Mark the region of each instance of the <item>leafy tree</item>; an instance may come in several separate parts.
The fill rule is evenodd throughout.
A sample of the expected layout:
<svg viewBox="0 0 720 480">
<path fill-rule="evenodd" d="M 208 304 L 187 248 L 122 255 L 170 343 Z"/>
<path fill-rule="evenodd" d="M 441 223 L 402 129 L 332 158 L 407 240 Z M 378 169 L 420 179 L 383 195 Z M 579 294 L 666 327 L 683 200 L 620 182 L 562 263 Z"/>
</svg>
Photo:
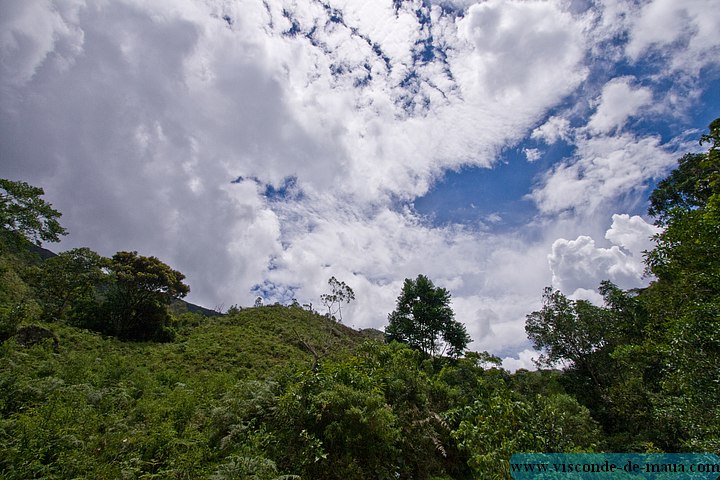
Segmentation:
<svg viewBox="0 0 720 480">
<path fill-rule="evenodd" d="M 461 450 L 469 454 L 468 462 L 473 472 L 473 478 L 504 480 L 510 478 L 509 460 L 512 454 L 520 452 L 570 452 L 593 451 L 601 444 L 602 438 L 598 425 L 592 418 L 588 409 L 582 406 L 572 397 L 566 394 L 538 395 L 530 399 L 521 397 L 508 389 L 505 384 L 491 383 L 477 393 L 471 404 L 451 411 L 448 417 L 458 417 L 459 423 L 452 435 L 459 443 Z"/>
<path fill-rule="evenodd" d="M 185 297 L 190 289 L 183 283 L 184 275 L 170 267 L 155 257 L 140 256 L 135 252 L 120 251 L 113 256 L 109 265 L 110 281 L 104 289 L 99 314 L 105 316 L 107 333 L 123 338 L 140 340 L 165 339 L 168 333 L 166 329 L 170 319 L 167 306 L 172 299 Z"/>
<path fill-rule="evenodd" d="M 22 276 L 26 265 L 22 258 L 5 248 L 5 242 L 0 237 L 0 343 L 14 334 L 19 324 L 32 315 L 32 307 L 34 303 L 32 290 Z"/>
<path fill-rule="evenodd" d="M 57 220 L 61 214 L 40 198 L 44 194 L 43 189 L 31 186 L 26 183 L 0 179 L 0 340 L 4 340 L 14 334 L 17 327 L 21 322 L 35 320 L 39 314 L 39 307 L 35 299 L 29 280 L 41 258 L 31 249 L 31 242 L 39 246 L 42 241 L 59 241 L 59 236 L 66 233 Z"/>
<path fill-rule="evenodd" d="M 40 198 L 45 193 L 42 188 L 32 186 L 24 182 L 18 182 L 0 178 L 0 228 L 15 233 L 39 246 L 41 241 L 52 242 L 59 242 L 59 235 L 65 235 L 66 231 L 57 220 L 62 214 L 58 211 L 53 209 L 51 205 Z"/>
<path fill-rule="evenodd" d="M 656 218 L 656 224 L 664 225 L 682 215 L 707 205 L 711 196 L 716 195 L 720 192 L 720 117 L 711 123 L 709 127 L 710 132 L 701 137 L 700 144 L 711 143 L 708 153 L 697 153 L 687 154 L 678 161 L 678 167 L 670 173 L 668 177 L 660 181 L 650 197 L 650 205 L 648 213 Z"/>
<path fill-rule="evenodd" d="M 709 133 L 701 137 L 701 144 L 711 143 L 707 153 L 688 155 L 680 159 L 678 168 L 659 184 L 652 197 L 650 213 L 656 216 L 656 222 L 666 228 L 656 238 L 656 246 L 646 257 L 647 268 L 657 279 L 643 295 L 649 313 L 651 330 L 641 349 L 658 359 L 661 369 L 659 395 L 653 399 L 655 420 L 658 425 L 675 425 L 673 429 L 663 429 L 664 437 L 658 439 L 665 448 L 691 448 L 699 450 L 717 450 L 720 446 L 720 369 L 720 218 L 720 117 L 710 124 Z"/>
<path fill-rule="evenodd" d="M 469 454 L 469 464 L 474 473 L 473 478 L 499 480 L 510 479 L 509 461 L 512 454 L 518 452 L 542 451 L 542 440 L 532 426 L 533 415 L 532 405 L 514 398 L 508 390 L 501 388 L 477 397 L 472 404 L 453 413 L 462 419 L 453 434 L 461 449 Z"/>
<path fill-rule="evenodd" d="M 419 275 L 415 280 L 406 279 L 401 293 L 397 300 L 396 310 L 389 314 L 389 324 L 385 331 L 387 340 L 405 343 L 424 352 L 432 357 L 446 353 L 453 358 L 461 355 L 469 343 L 470 339 L 463 324 L 454 320 L 454 313 L 450 306 L 451 296 L 445 288 L 435 287 L 429 278 L 423 275 Z"/>
<path fill-rule="evenodd" d="M 710 143 L 707 153 L 693 153 L 682 157 L 677 168 L 651 194 L 649 211 L 664 230 L 655 237 L 656 247 L 646 254 L 647 270 L 656 278 L 647 289 L 626 293 L 608 282 L 600 284 L 606 307 L 597 307 L 581 301 L 571 301 L 559 292 L 546 288 L 543 309 L 527 316 L 526 331 L 536 347 L 546 350 L 540 362 L 546 366 L 563 364 L 567 367 L 561 378 L 568 391 L 589 408 L 605 429 L 609 447 L 643 451 L 658 447 L 667 451 L 716 451 L 720 446 L 720 369 L 720 190 L 720 118 L 710 124 L 710 132 L 701 138 L 701 144 Z"/>
<path fill-rule="evenodd" d="M 606 346 L 609 324 L 606 311 L 583 300 L 575 301 L 569 299 L 559 291 L 553 291 L 551 287 L 547 287 L 543 295 L 543 306 L 541 310 L 527 315 L 525 330 L 536 349 L 544 351 L 537 362 L 541 366 L 552 367 L 561 362 L 569 363 L 573 367 L 586 369 L 599 386 L 596 369 L 592 356 Z"/>
<path fill-rule="evenodd" d="M 465 359 L 454 362 L 447 362 L 441 373 L 436 375 L 433 368 L 426 368 L 433 362 L 428 362 L 423 353 L 402 343 L 380 344 L 369 342 L 362 346 L 360 360 L 356 366 L 371 375 L 382 387 L 386 401 L 396 416 L 400 434 L 397 444 L 398 449 L 396 479 L 427 480 L 437 478 L 448 478 L 442 474 L 457 478 L 468 478 L 467 457 L 458 451 L 457 443 L 451 438 L 451 427 L 442 415 L 457 398 L 466 399 L 459 391 L 464 389 L 458 385 L 466 380 L 461 375 L 448 374 L 448 370 L 458 369 Z"/>
<path fill-rule="evenodd" d="M 107 279 L 107 274 L 104 269 L 110 266 L 110 260 L 101 256 L 88 248 L 84 247 L 70 250 L 48 259 L 41 266 L 35 282 L 38 300 L 43 308 L 43 318 L 50 321 L 67 319 L 71 310 L 80 303 L 86 303 L 94 300 L 97 294 L 96 288 Z"/>
<path fill-rule="evenodd" d="M 328 316 L 332 318 L 337 318 L 341 323 L 343 319 L 342 312 L 342 304 L 345 303 L 349 304 L 351 301 L 355 300 L 355 296 L 354 292 L 345 282 L 339 281 L 333 276 L 328 281 L 328 283 L 331 288 L 331 294 L 322 294 L 320 297 L 321 302 L 328 308 Z"/>
<path fill-rule="evenodd" d="M 587 451 L 594 451 L 602 445 L 602 434 L 597 422 L 593 419 L 589 410 L 585 407 L 579 404 L 575 398 L 566 394 L 553 394 L 551 395 L 537 395 L 532 402 L 534 414 L 532 420 L 533 429 L 542 445 L 541 450 L 546 453 L 561 453 Z"/>
<path fill-rule="evenodd" d="M 631 297 L 622 295 L 621 291 L 609 282 L 603 282 L 600 289 L 604 295 L 606 307 L 598 307 L 583 300 L 573 301 L 558 291 L 554 291 L 549 287 L 545 289 L 542 309 L 527 315 L 526 331 L 535 348 L 544 352 L 536 363 L 542 367 L 564 366 L 562 385 L 593 413 L 608 434 L 614 434 L 620 431 L 627 431 L 627 418 L 634 415 L 631 409 L 626 407 L 631 401 L 613 386 L 626 382 L 622 379 L 625 374 L 618 366 L 616 350 L 637 336 L 636 328 L 641 325 L 636 318 L 641 318 Z"/>
</svg>

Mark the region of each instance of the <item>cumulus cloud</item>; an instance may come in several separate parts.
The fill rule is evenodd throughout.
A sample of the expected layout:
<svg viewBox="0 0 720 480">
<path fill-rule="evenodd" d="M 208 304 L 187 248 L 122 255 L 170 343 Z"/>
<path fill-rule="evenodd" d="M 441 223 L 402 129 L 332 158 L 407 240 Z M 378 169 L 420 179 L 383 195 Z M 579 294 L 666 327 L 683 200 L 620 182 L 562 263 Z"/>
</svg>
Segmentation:
<svg viewBox="0 0 720 480">
<path fill-rule="evenodd" d="M 526 349 L 517 353 L 516 357 L 504 357 L 502 360 L 502 367 L 510 372 L 514 372 L 521 369 L 531 370 L 535 370 L 536 368 L 534 361 L 539 358 L 540 353 L 531 349 Z"/>
<path fill-rule="evenodd" d="M 660 228 L 648 223 L 641 217 L 636 215 L 631 217 L 629 214 L 614 214 L 612 217 L 612 224 L 609 230 L 605 233 L 605 238 L 614 244 L 622 247 L 636 257 L 640 257 L 645 251 L 651 250 L 654 246 L 653 237 L 662 231 Z"/>
<path fill-rule="evenodd" d="M 652 94 L 649 88 L 632 86 L 633 77 L 622 77 L 611 80 L 603 88 L 596 111 L 588 122 L 588 128 L 595 133 L 603 134 L 621 128 L 629 117 L 636 115 L 641 108 L 649 104 L 652 100 Z"/>
<path fill-rule="evenodd" d="M 552 246 L 552 252 L 548 257 L 553 276 L 553 285 L 557 285 L 562 291 L 573 292 L 580 288 L 589 289 L 598 285 L 600 281 L 609 278 L 619 283 L 627 284 L 640 277 L 642 273 L 642 267 L 625 253 L 617 246 L 612 246 L 608 248 L 597 247 L 595 242 L 590 236 L 578 236 L 575 240 L 557 239 Z"/>
<path fill-rule="evenodd" d="M 570 121 L 564 118 L 556 116 L 551 116 L 545 123 L 533 130 L 530 138 L 541 140 L 548 144 L 556 143 L 559 140 L 567 141 L 569 139 L 570 131 Z"/>
<path fill-rule="evenodd" d="M 651 239 L 652 235 L 658 232 L 658 228 L 646 223 L 641 217 L 615 214 L 612 218 L 612 224 L 604 236 L 614 245 L 607 247 L 597 246 L 595 240 L 589 236 L 581 235 L 574 240 L 558 239 L 553 243 L 551 253 L 547 256 L 553 276 L 553 285 L 576 298 L 582 298 L 598 303 L 599 299 L 592 291 L 604 280 L 609 280 L 624 289 L 640 287 L 647 283 L 647 279 L 643 278 L 644 271 L 643 252 L 650 249 L 653 244 Z"/>
<path fill-rule="evenodd" d="M 616 136 L 586 137 L 577 141 L 577 150 L 574 157 L 557 165 L 544 176 L 528 197 L 534 201 L 541 212 L 547 214 L 554 214 L 571 209 L 578 211 L 591 212 L 607 206 L 608 202 L 624 195 L 645 189 L 647 180 L 662 177 L 676 161 L 676 153 L 661 143 L 660 137 L 646 137 L 638 138 L 630 134 L 623 134 Z"/>
<path fill-rule="evenodd" d="M 530 109 L 538 102 L 556 101 L 569 92 L 585 78 L 587 71 L 581 63 L 584 50 L 584 20 L 579 21 L 554 2 L 529 2 L 492 0 L 475 4 L 468 8 L 466 16 L 459 23 L 460 34 L 475 46 L 470 64 L 477 88 L 503 102 L 512 102 L 520 96 Z M 528 30 L 527 25 L 535 26 Z"/>
<path fill-rule="evenodd" d="M 649 50 L 669 58 L 669 65 L 674 70 L 681 70 L 687 73 L 696 74 L 709 63 L 717 66 L 720 55 L 720 32 L 717 27 L 720 22 L 720 14 L 712 1 L 696 0 L 685 2 L 677 2 L 670 0 L 657 0 L 643 4 L 638 14 L 633 16 L 629 42 L 626 48 L 627 55 L 636 62 Z"/>
<path fill-rule="evenodd" d="M 595 305 L 600 306 L 604 305 L 604 299 L 600 293 L 593 289 L 579 288 L 567 296 L 573 300 L 584 300 L 589 302 Z"/>
</svg>

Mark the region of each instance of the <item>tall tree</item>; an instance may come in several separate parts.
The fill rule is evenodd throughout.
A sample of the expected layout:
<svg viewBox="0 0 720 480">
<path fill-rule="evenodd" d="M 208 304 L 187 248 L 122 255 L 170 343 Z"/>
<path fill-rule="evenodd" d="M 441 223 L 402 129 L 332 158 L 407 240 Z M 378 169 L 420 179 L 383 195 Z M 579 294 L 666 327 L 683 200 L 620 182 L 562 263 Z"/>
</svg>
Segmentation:
<svg viewBox="0 0 720 480">
<path fill-rule="evenodd" d="M 708 152 L 683 155 L 676 170 L 660 182 L 650 198 L 650 212 L 664 229 L 655 238 L 657 246 L 646 255 L 647 270 L 656 277 L 649 287 L 638 292 L 624 292 L 606 281 L 600 286 L 606 307 L 597 307 L 581 301 L 573 301 L 547 288 L 542 309 L 527 316 L 526 331 L 536 348 L 544 349 L 543 364 L 547 366 L 563 361 L 566 367 L 563 377 L 570 391 L 591 410 L 610 436 L 608 443 L 616 448 L 643 448 L 654 445 L 668 451 L 717 451 L 720 447 L 720 258 L 720 124 L 719 119 L 710 124 L 710 134 L 702 135 L 701 144 L 711 143 Z"/>
<path fill-rule="evenodd" d="M 106 289 L 103 308 L 110 323 L 110 333 L 123 338 L 142 340 L 163 339 L 163 330 L 169 320 L 167 305 L 173 298 L 182 298 L 191 290 L 183 281 L 185 276 L 154 257 L 141 256 L 134 252 L 121 251 L 114 255 L 108 268 L 111 273 L 111 282 Z"/>
<path fill-rule="evenodd" d="M 669 176 L 660 181 L 650 197 L 650 205 L 648 213 L 656 218 L 656 224 L 664 226 L 673 221 L 694 210 L 704 208 L 709 202 L 711 197 L 720 193 L 720 117 L 711 123 L 709 127 L 709 133 L 701 136 L 700 144 L 710 143 L 709 151 L 705 153 L 689 153 L 679 159 L 677 168 L 671 172 Z"/>
<path fill-rule="evenodd" d="M 351 301 L 355 300 L 355 295 L 353 290 L 345 282 L 339 281 L 333 276 L 327 281 L 331 289 L 331 294 L 322 294 L 320 297 L 321 302 L 328 308 L 328 317 L 335 318 L 341 322 L 343 321 L 342 310 L 342 304 L 345 303 L 349 304 Z"/>
<path fill-rule="evenodd" d="M 585 369 L 594 378 L 594 382 L 600 386 L 593 357 L 607 345 L 608 323 L 606 310 L 582 300 L 572 301 L 559 291 L 554 291 L 549 287 L 544 291 L 542 309 L 527 315 L 525 331 L 536 349 L 545 351 L 538 360 L 539 366 L 551 367 L 561 362 L 569 363 L 573 368 Z"/>
<path fill-rule="evenodd" d="M 446 353 L 450 356 L 455 357 L 462 355 L 470 340 L 464 325 L 454 319 L 454 313 L 450 305 L 451 297 L 449 292 L 444 288 L 436 287 L 430 279 L 423 275 L 419 275 L 415 280 L 405 279 L 402 291 L 397 300 L 396 309 L 389 316 L 389 324 L 385 331 L 387 340 L 403 342 L 426 353 L 432 357 Z"/>
<path fill-rule="evenodd" d="M 0 228 L 15 233 L 39 246 L 42 241 L 51 242 L 59 242 L 59 236 L 67 233 L 57 220 L 62 214 L 54 208 L 40 197 L 45 194 L 42 188 L 32 186 L 24 182 L 18 182 L 0 178 Z"/>
</svg>

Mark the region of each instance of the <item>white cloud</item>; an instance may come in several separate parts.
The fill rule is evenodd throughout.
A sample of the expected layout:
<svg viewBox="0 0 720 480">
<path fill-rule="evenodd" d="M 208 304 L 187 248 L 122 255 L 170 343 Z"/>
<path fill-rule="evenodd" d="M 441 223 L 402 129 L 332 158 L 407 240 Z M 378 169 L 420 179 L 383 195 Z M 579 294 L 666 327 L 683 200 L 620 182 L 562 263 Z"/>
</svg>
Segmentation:
<svg viewBox="0 0 720 480">
<path fill-rule="evenodd" d="M 529 195 L 543 214 L 554 214 L 571 209 L 582 212 L 592 212 L 608 206 L 608 202 L 615 201 L 622 196 L 641 192 L 646 186 L 645 182 L 649 179 L 662 177 L 676 161 L 676 153 L 667 150 L 658 137 L 637 138 L 629 134 L 614 136 L 589 137 L 577 140 L 577 152 L 573 159 L 558 164 L 549 172 L 542 179 Z"/>
<path fill-rule="evenodd" d="M 514 372 L 520 369 L 533 370 L 538 369 L 534 362 L 534 361 L 538 359 L 541 353 L 531 349 L 526 349 L 517 353 L 516 357 L 507 357 L 503 358 L 502 367 L 510 372 Z"/>
<path fill-rule="evenodd" d="M 630 216 L 626 214 L 615 214 L 611 217 L 613 221 L 611 227 L 605 234 L 605 238 L 615 244 L 627 249 L 630 253 L 636 257 L 640 257 L 646 251 L 651 250 L 654 246 L 653 236 L 660 233 L 661 229 L 653 225 L 649 224 L 640 216 Z"/>
<path fill-rule="evenodd" d="M 551 253 L 547 256 L 553 276 L 553 285 L 575 298 L 586 299 L 600 304 L 600 298 L 592 291 L 604 280 L 610 280 L 621 288 L 635 288 L 647 284 L 648 279 L 644 277 L 644 269 L 643 252 L 652 248 L 653 243 L 650 237 L 660 229 L 645 222 L 641 217 L 624 214 L 614 214 L 612 224 L 605 234 L 605 238 L 614 244 L 609 247 L 598 247 L 592 237 L 582 235 L 573 240 L 559 238 L 553 243 Z"/>
<path fill-rule="evenodd" d="M 630 40 L 626 48 L 627 55 L 634 61 L 638 61 L 642 55 L 652 51 L 670 59 L 669 64 L 672 70 L 694 75 L 710 63 L 718 66 L 720 55 L 720 13 L 712 0 L 692 0 L 680 2 L 669 0 L 655 0 L 644 3 L 637 15 L 633 17 L 630 32 Z"/>
<path fill-rule="evenodd" d="M 5 84 L 22 85 L 32 80 L 39 68 L 46 64 L 52 63 L 52 67 L 63 70 L 70 67 L 76 56 L 82 52 L 84 40 L 83 31 L 76 26 L 78 11 L 83 4 L 79 1 L 64 1 L 52 6 L 39 2 L 4 2 L 0 22 L 0 77 Z"/>
<path fill-rule="evenodd" d="M 628 76 L 613 79 L 604 86 L 599 100 L 599 104 L 596 111 L 588 123 L 588 128 L 596 134 L 605 134 L 622 127 L 629 117 L 636 116 L 640 109 L 650 104 L 652 100 L 652 94 L 649 88 L 632 86 L 633 78 Z"/>
<path fill-rule="evenodd" d="M 552 97 L 555 102 L 585 79 L 586 70 L 581 64 L 584 48 L 583 30 L 585 26 L 583 21 L 578 21 L 553 2 L 529 2 L 492 0 L 475 4 L 468 8 L 466 16 L 459 24 L 460 34 L 474 45 L 473 75 L 476 79 L 477 88 L 501 101 L 512 102 L 520 96 L 529 107 L 539 100 L 545 102 Z"/>
<path fill-rule="evenodd" d="M 528 162 L 533 162 L 541 158 L 542 154 L 539 149 L 531 148 L 525 148 L 527 149 L 523 149 L 523 154 L 524 153 Z"/>
<path fill-rule="evenodd" d="M 531 138 L 541 140 L 548 144 L 556 143 L 559 140 L 569 141 L 570 127 L 570 122 L 564 118 L 555 116 L 551 116 L 544 124 L 536 128 L 531 134 Z"/>
<path fill-rule="evenodd" d="M 597 286 L 599 282 L 605 279 L 621 280 L 625 283 L 639 277 L 642 272 L 642 268 L 637 268 L 637 263 L 632 262 L 624 252 L 617 246 L 607 248 L 597 247 L 594 240 L 588 236 L 579 236 L 575 240 L 557 239 L 552 246 L 552 252 L 548 257 L 553 276 L 553 284 L 565 292 L 573 292 L 580 288 L 589 289 Z"/>
<path fill-rule="evenodd" d="M 579 288 L 567 296 L 573 300 L 583 300 L 588 301 L 593 304 L 597 306 L 601 306 L 605 303 L 602 295 L 593 289 Z"/>
</svg>

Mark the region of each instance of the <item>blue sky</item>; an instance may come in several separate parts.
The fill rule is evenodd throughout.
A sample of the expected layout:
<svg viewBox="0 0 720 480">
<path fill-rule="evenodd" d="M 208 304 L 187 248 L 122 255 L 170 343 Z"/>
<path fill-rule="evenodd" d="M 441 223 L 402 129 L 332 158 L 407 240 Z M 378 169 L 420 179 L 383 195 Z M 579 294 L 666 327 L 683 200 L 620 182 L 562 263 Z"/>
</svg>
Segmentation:
<svg viewBox="0 0 720 480">
<path fill-rule="evenodd" d="M 258 293 L 268 302 L 318 303 L 331 275 L 353 287 L 357 300 L 345 310 L 346 324 L 383 329 L 404 281 L 422 273 L 451 292 L 457 318 L 466 324 L 475 348 L 501 355 L 509 369 L 532 366 L 533 352 L 524 333 L 525 315 L 539 307 L 543 288 L 550 284 L 573 297 L 598 301 L 597 284 L 607 278 L 624 288 L 644 286 L 642 255 L 656 229 L 645 214 L 648 193 L 683 153 L 699 149 L 697 139 L 720 111 L 720 13 L 712 0 L 550 0 L 298 1 L 290 0 L 147 0 L 19 2 L 0 0 L 0 176 L 42 186 L 70 233 L 56 249 L 87 246 L 107 256 L 124 249 L 157 256 L 187 275 L 193 301 L 211 308 L 253 304 Z"/>
</svg>

